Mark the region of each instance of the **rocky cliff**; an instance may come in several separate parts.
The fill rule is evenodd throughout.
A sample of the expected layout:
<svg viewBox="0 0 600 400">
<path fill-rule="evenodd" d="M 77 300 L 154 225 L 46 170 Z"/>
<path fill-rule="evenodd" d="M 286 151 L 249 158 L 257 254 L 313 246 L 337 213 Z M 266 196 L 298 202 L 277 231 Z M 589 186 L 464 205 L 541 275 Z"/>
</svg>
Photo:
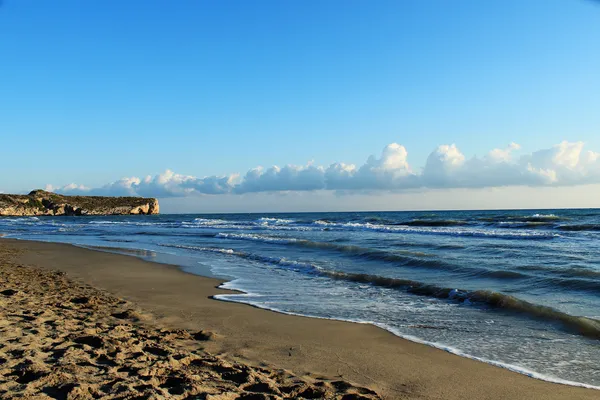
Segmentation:
<svg viewBox="0 0 600 400">
<path fill-rule="evenodd" d="M 159 214 L 159 205 L 157 199 L 151 198 L 127 197 L 74 196 L 65 196 L 41 190 L 35 190 L 26 195 L 0 194 L 0 216 L 23 216 L 64 215 L 71 216 L 94 215 L 136 215 Z"/>
</svg>

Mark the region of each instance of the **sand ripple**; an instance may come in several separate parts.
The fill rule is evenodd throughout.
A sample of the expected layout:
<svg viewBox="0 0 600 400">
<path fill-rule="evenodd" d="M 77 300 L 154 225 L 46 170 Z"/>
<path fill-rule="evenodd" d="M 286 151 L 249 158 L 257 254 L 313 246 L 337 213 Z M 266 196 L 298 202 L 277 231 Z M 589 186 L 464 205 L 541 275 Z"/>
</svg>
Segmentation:
<svg viewBox="0 0 600 400">
<path fill-rule="evenodd" d="M 19 398 L 88 399 L 100 398 L 113 399 L 245 399 L 250 400 L 273 399 L 378 399 L 377 394 L 366 388 L 358 387 L 344 381 L 319 378 L 298 377 L 285 370 L 249 366 L 209 354 L 202 349 L 207 340 L 218 340 L 212 332 L 162 329 L 151 322 L 152 318 L 132 304 L 91 287 L 74 282 L 62 273 L 42 270 L 14 264 L 7 249 L 3 249 L 0 261 L 0 397 L 4 399 Z"/>
</svg>

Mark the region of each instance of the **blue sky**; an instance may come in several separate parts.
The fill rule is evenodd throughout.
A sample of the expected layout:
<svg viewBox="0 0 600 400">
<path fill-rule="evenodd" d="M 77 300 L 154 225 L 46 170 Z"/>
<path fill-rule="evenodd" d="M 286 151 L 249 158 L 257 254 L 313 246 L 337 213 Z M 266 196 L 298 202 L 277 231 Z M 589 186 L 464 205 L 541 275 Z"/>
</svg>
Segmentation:
<svg viewBox="0 0 600 400">
<path fill-rule="evenodd" d="M 328 1 L 66 1 L 4 0 L 0 9 L 0 191 L 20 191 L 51 184 L 57 187 L 72 183 L 96 189 L 125 177 L 156 176 L 168 169 L 182 175 L 198 177 L 242 174 L 257 166 L 305 165 L 309 160 L 326 168 L 337 161 L 362 166 L 371 153 L 383 160 L 382 148 L 395 142 L 407 149 L 411 172 L 419 173 L 438 146 L 456 144 L 467 161 L 516 141 L 514 162 L 565 141 L 585 143 L 585 149 L 600 152 L 600 3 L 586 0 Z M 558 178 L 547 184 L 594 184 L 595 169 L 586 164 L 585 178 L 565 181 L 569 171 L 558 171 Z M 481 187 L 481 176 L 471 183 L 440 186 Z M 542 163 L 533 166 L 544 173 L 552 166 Z M 500 187 L 516 183 L 507 178 L 499 183 Z M 374 189 L 370 183 L 358 189 Z M 538 185 L 527 180 L 517 184 Z"/>
</svg>

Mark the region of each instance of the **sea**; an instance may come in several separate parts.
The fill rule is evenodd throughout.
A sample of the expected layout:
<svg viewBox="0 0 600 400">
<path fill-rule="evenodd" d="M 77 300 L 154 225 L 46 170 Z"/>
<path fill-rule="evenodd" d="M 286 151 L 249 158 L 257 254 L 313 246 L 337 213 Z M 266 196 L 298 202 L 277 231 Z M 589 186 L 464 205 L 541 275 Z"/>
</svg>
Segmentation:
<svg viewBox="0 0 600 400">
<path fill-rule="evenodd" d="M 73 217 L 0 217 L 0 234 L 10 238 L 67 243 L 99 250 L 133 255 L 147 260 L 178 265 L 188 273 L 220 278 L 225 282 L 222 287 L 243 292 L 217 296 L 221 300 L 243 303 L 284 313 L 373 324 L 404 338 L 549 381 L 600 389 L 600 209 L 561 209 L 555 210 L 378 212 L 176 215 Z"/>
</svg>

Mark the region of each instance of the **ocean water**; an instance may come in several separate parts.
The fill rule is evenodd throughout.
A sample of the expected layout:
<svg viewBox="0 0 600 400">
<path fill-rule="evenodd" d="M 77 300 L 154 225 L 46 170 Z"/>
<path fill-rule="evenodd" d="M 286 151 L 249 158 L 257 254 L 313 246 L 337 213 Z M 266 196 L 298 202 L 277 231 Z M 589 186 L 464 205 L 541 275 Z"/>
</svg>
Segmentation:
<svg viewBox="0 0 600 400">
<path fill-rule="evenodd" d="M 600 210 L 582 210 L 314 213 L 78 217 L 0 218 L 0 234 L 15 238 L 69 243 L 134 255 L 150 260 L 175 264 L 194 274 L 225 278 L 224 287 L 239 290 L 245 293 L 219 296 L 223 300 L 246 303 L 283 312 L 310 316 L 372 323 L 403 337 L 518 371 L 541 379 L 600 388 Z"/>
</svg>

